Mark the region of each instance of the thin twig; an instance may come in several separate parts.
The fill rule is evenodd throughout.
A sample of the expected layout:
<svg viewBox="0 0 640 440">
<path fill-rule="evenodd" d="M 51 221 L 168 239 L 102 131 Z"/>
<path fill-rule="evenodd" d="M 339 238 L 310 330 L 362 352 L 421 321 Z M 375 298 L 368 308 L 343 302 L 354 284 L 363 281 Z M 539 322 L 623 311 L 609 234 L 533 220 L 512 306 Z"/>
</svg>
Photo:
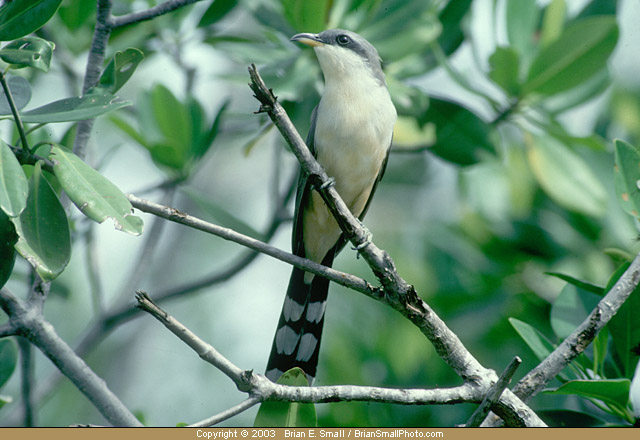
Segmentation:
<svg viewBox="0 0 640 440">
<path fill-rule="evenodd" d="M 35 381 L 34 369 L 33 348 L 31 343 L 26 339 L 19 337 L 17 339 L 20 352 L 21 387 L 21 395 L 23 411 L 23 426 L 27 427 L 31 427 L 35 426 L 35 418 L 33 389 Z"/>
<path fill-rule="evenodd" d="M 638 254 L 624 273 L 588 316 L 551 354 L 519 381 L 512 391 L 525 401 L 538 393 L 574 359 L 582 353 L 591 343 L 603 327 L 607 324 L 638 285 L 640 281 L 640 254 Z"/>
<path fill-rule="evenodd" d="M 0 83 L 4 92 L 5 97 L 8 103 L 10 108 L 18 131 L 22 146 L 23 151 L 29 151 L 29 146 L 28 141 L 26 137 L 25 128 L 14 100 L 13 95 L 7 82 L 5 73 L 0 71 Z"/>
<path fill-rule="evenodd" d="M 247 410 L 257 404 L 261 402 L 261 399 L 255 396 L 251 396 L 239 404 L 201 421 L 192 424 L 187 427 L 207 427 L 212 426 L 237 415 Z"/>
<path fill-rule="evenodd" d="M 137 307 L 150 314 L 160 321 L 162 324 L 190 347 L 204 360 L 216 367 L 234 382 L 240 390 L 246 390 L 248 386 L 248 378 L 251 373 L 247 373 L 236 366 L 211 346 L 202 340 L 187 328 L 174 318 L 157 306 L 147 294 L 141 290 L 136 292 Z"/>
<path fill-rule="evenodd" d="M 299 257 L 256 239 L 227 228 L 219 226 L 189 215 L 170 207 L 164 206 L 129 194 L 128 198 L 134 208 L 147 212 L 174 222 L 215 235 L 226 240 L 232 241 L 306 270 L 313 273 L 327 278 L 335 282 L 363 293 L 373 294 L 377 290 L 363 279 L 319 264 L 305 258 Z"/>
<path fill-rule="evenodd" d="M 113 18 L 111 22 L 111 28 L 113 29 L 149 20 L 168 13 L 191 4 L 201 1 L 202 0 L 168 0 L 149 9 Z"/>
<path fill-rule="evenodd" d="M 465 427 L 478 427 L 487 416 L 489 413 L 490 409 L 500 398 L 506 388 L 509 384 L 518 367 L 521 365 L 522 361 L 517 355 L 512 360 L 501 375 L 496 383 L 492 386 L 482 402 L 474 412 L 468 421 Z"/>
</svg>

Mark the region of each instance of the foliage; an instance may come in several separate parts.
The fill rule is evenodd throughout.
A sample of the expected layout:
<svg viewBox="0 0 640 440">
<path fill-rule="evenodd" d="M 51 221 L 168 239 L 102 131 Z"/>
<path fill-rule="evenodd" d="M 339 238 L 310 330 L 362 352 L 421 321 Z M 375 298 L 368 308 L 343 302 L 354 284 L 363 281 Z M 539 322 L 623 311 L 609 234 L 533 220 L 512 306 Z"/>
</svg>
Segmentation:
<svg viewBox="0 0 640 440">
<path fill-rule="evenodd" d="M 621 274 L 636 251 L 640 171 L 640 83 L 625 80 L 611 68 L 625 36 L 618 2 L 591 0 L 579 11 L 566 1 L 505 0 L 501 2 L 372 0 L 300 1 L 276 0 L 208 1 L 112 31 L 100 78 L 81 96 L 62 95 L 32 109 L 31 98 L 49 97 L 47 81 L 62 76 L 71 90 L 81 90 L 83 81 L 69 60 L 84 65 L 95 25 L 95 2 L 13 0 L 0 6 L 0 57 L 2 61 L 0 111 L 4 120 L 0 146 L 0 284 L 25 289 L 34 273 L 52 284 L 52 292 L 67 292 L 63 313 L 51 315 L 53 324 L 80 339 L 82 329 L 67 327 L 70 315 L 87 325 L 108 315 L 102 308 L 121 299 L 119 288 L 109 287 L 106 300 L 99 295 L 110 283 L 98 279 L 135 280 L 159 291 L 176 285 L 191 293 L 193 278 L 215 266 L 224 274 L 216 282 L 223 283 L 236 274 L 225 274 L 233 248 L 205 243 L 198 234 L 173 231 L 165 237 L 146 228 L 152 242 L 165 242 L 153 260 L 127 260 L 127 270 L 144 273 L 127 279 L 123 271 L 92 267 L 93 232 L 96 224 L 111 218 L 116 229 L 138 236 L 144 227 L 119 186 L 126 179 L 103 169 L 121 143 L 127 148 L 125 162 L 150 159 L 139 167 L 156 171 L 160 184 L 142 175 L 143 186 L 169 200 L 179 188 L 182 202 L 201 215 L 255 237 L 265 238 L 263 204 L 275 205 L 291 159 L 278 153 L 273 164 L 265 161 L 265 145 L 276 139 L 256 111 L 246 84 L 246 65 L 255 63 L 304 136 L 321 88 L 321 74 L 313 53 L 288 41 L 294 33 L 340 27 L 359 32 L 377 48 L 384 62 L 387 82 L 399 115 L 389 167 L 366 221 L 378 245 L 390 252 L 402 274 L 458 334 L 483 364 L 500 371 L 515 354 L 524 358 L 523 371 L 532 368 L 577 327 Z M 460 380 L 441 362 L 419 333 L 392 311 L 332 286 L 318 382 L 402 387 L 456 386 Z M 548 423 L 560 426 L 631 425 L 638 418 L 637 397 L 640 320 L 634 319 L 640 297 L 638 289 L 586 352 L 561 373 L 545 393 L 530 403 Z M 280 415 L 302 415 L 307 423 L 325 425 L 453 425 L 466 419 L 473 407 L 425 408 L 345 403 L 330 405 L 287 407 Z M 248 324 L 236 311 L 263 304 L 255 295 L 241 305 L 241 292 L 207 301 L 193 298 L 182 303 L 214 338 Z M 132 357 L 129 340 L 110 343 L 121 351 L 95 347 L 93 357 L 107 376 L 128 389 L 112 353 Z M 16 394 L 16 347 L 10 339 L 0 341 L 0 385 Z M 269 344 L 271 326 L 226 343 L 242 348 L 247 364 L 262 368 L 264 350 L 252 350 L 254 339 Z M 87 158 L 74 154 L 75 122 L 107 115 L 93 134 Z M 59 408 L 80 407 L 66 390 L 57 390 L 54 398 L 63 401 L 42 423 L 73 424 Z M 141 4 L 156 5 L 155 1 L 114 0 L 114 15 L 126 15 Z M 246 277 L 232 287 L 245 293 L 277 282 Z M 168 422 L 151 401 L 139 412 L 158 424 Z M 363 267 L 348 256 L 336 262 L 346 271 L 361 272 Z M 151 82 L 140 73 L 146 66 L 163 66 Z M 78 305 L 89 289 L 96 309 L 89 311 Z M 210 80 L 217 85 L 213 94 L 200 93 Z M 80 273 L 89 280 L 90 289 L 75 281 Z M 494 21 L 478 31 L 480 16 Z M 263 191 L 274 173 L 275 190 Z M 0 424 L 10 408 L 11 403 L 0 410 Z M 242 172 L 259 161 L 259 172 Z M 195 419 L 193 414 L 181 414 L 177 420 Z M 154 244 L 138 244 L 147 254 Z"/>
</svg>

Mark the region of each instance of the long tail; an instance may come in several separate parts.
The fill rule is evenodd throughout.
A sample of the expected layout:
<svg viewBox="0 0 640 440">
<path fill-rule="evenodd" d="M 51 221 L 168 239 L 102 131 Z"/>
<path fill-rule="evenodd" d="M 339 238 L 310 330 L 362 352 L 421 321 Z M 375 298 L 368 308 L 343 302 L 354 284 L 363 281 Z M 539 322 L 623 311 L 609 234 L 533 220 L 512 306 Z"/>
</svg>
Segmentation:
<svg viewBox="0 0 640 440">
<path fill-rule="evenodd" d="M 328 280 L 319 276 L 315 276 L 310 284 L 304 284 L 304 271 L 294 267 L 291 276 L 267 366 L 266 375 L 270 380 L 275 381 L 286 371 L 294 367 L 299 367 L 304 371 L 311 382 L 316 375 L 323 324 L 329 284 Z M 324 259 L 323 264 L 331 267 L 333 260 L 333 251 Z"/>
</svg>

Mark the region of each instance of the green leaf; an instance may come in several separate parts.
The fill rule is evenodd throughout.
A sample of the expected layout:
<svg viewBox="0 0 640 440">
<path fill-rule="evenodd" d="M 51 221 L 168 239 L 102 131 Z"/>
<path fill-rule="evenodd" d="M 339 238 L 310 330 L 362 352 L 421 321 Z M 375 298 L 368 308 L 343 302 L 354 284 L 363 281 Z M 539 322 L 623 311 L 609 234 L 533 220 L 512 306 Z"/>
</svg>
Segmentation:
<svg viewBox="0 0 640 440">
<path fill-rule="evenodd" d="M 515 318 L 509 318 L 509 321 L 516 331 L 534 353 L 540 361 L 546 358 L 554 349 L 554 347 L 549 340 L 536 329 L 529 324 L 526 323 Z"/>
<path fill-rule="evenodd" d="M 205 12 L 202 17 L 198 24 L 198 27 L 205 27 L 213 24 L 219 21 L 237 5 L 237 0 L 214 0 L 209 7 Z"/>
<path fill-rule="evenodd" d="M 324 30 L 328 12 L 329 0 L 302 1 L 296 0 L 281 0 L 284 16 L 294 29 L 300 32 L 319 32 Z"/>
<path fill-rule="evenodd" d="M 0 289 L 4 286 L 10 277 L 13 271 L 16 256 L 15 245 L 18 241 L 18 237 L 13 224 L 8 216 L 4 212 L 0 211 Z"/>
<path fill-rule="evenodd" d="M 582 158 L 566 146 L 553 138 L 539 136 L 529 143 L 528 158 L 534 175 L 544 191 L 554 200 L 563 207 L 573 211 L 596 217 L 605 214 L 608 196 L 601 183 Z"/>
<path fill-rule="evenodd" d="M 55 13 L 63 0 L 12 0 L 4 2 L 0 9 L 0 41 L 10 41 L 31 33 L 35 31 L 45 24 Z"/>
<path fill-rule="evenodd" d="M 489 59 L 490 71 L 488 76 L 510 96 L 516 96 L 519 92 L 519 64 L 518 53 L 510 47 L 498 47 Z"/>
<path fill-rule="evenodd" d="M 542 46 L 547 46 L 554 41 L 561 35 L 564 25 L 566 13 L 566 7 L 565 0 L 552 0 L 550 4 L 546 8 L 543 17 L 543 19 L 540 40 Z"/>
<path fill-rule="evenodd" d="M 195 125 L 193 129 L 194 134 L 200 133 L 198 142 L 194 142 L 194 150 L 193 154 L 195 159 L 199 159 L 204 156 L 213 143 L 220 130 L 220 125 L 230 103 L 230 100 L 226 100 L 222 105 L 218 111 L 209 130 L 204 132 L 196 131 Z"/>
<path fill-rule="evenodd" d="M 15 342 L 11 339 L 0 340 L 0 389 L 9 380 L 12 375 L 17 363 L 17 348 Z"/>
<path fill-rule="evenodd" d="M 628 403 L 630 386 L 630 379 L 603 379 L 601 380 L 572 380 L 555 389 L 543 390 L 545 394 L 565 395 L 570 394 L 575 395 L 579 395 L 583 397 L 596 399 L 613 405 L 619 408 L 626 408 Z"/>
<path fill-rule="evenodd" d="M 489 126 L 476 115 L 462 106 L 452 102 L 431 98 L 429 102 L 429 108 L 421 119 L 422 122 L 435 125 L 436 131 L 436 143 L 428 150 L 447 160 L 463 166 L 476 163 L 486 154 L 495 155 L 495 150 L 489 138 Z"/>
<path fill-rule="evenodd" d="M 589 79 L 606 67 L 606 62 L 616 46 L 619 32 L 615 17 L 608 16 L 586 18 L 575 22 L 566 29 L 559 38 L 548 46 L 542 49 L 533 62 L 522 90 L 523 94 L 537 93 L 545 95 L 550 95 L 570 89 Z"/>
<path fill-rule="evenodd" d="M 48 72 L 55 44 L 49 41 L 36 37 L 23 37 L 8 44 L 0 50 L 0 58 L 7 63 L 14 65 L 14 68 L 27 67 L 31 67 L 39 69 L 45 72 Z"/>
<path fill-rule="evenodd" d="M 16 246 L 17 251 L 34 267 L 43 280 L 50 281 L 56 278 L 65 268 L 70 258 L 71 252 L 71 243 L 69 226 L 66 214 L 57 196 L 45 178 L 41 170 L 41 163 L 37 161 L 29 182 L 29 194 L 26 207 L 20 216 L 12 220 L 20 237 Z"/>
<path fill-rule="evenodd" d="M 579 288 L 584 290 L 595 294 L 599 296 L 603 296 L 606 292 L 604 288 L 575 278 L 568 275 L 554 272 L 545 272 L 546 274 L 563 280 Z"/>
<path fill-rule="evenodd" d="M 16 217 L 25 209 L 28 192 L 28 183 L 21 166 L 10 147 L 4 141 L 0 140 L 0 207 L 9 217 Z"/>
<path fill-rule="evenodd" d="M 558 338 L 563 339 L 570 335 L 584 320 L 588 314 L 597 304 L 599 297 L 592 293 L 582 290 L 571 284 L 567 284 L 555 300 L 551 308 L 550 321 L 555 334 Z"/>
<path fill-rule="evenodd" d="M 20 110 L 26 106 L 30 100 L 31 96 L 31 87 L 29 83 L 25 78 L 17 76 L 12 76 L 7 78 L 7 83 L 17 109 Z M 3 89 L 0 89 L 0 115 L 5 115 L 12 114 L 12 112 Z"/>
<path fill-rule="evenodd" d="M 296 403 L 272 401 L 267 401 L 261 404 L 253 426 L 260 427 L 313 427 L 317 426 L 317 421 L 315 407 L 313 404 L 305 403 Z M 309 386 L 305 373 L 300 368 L 296 367 L 284 373 L 276 383 L 283 385 L 296 386 Z"/>
<path fill-rule="evenodd" d="M 506 2 L 506 22 L 508 39 L 512 46 L 518 53 L 522 59 L 529 60 L 535 49 L 534 39 L 536 34 L 540 12 L 535 0 L 519 0 L 515 1 L 511 0 Z"/>
<path fill-rule="evenodd" d="M 640 320 L 637 315 L 640 308 L 640 287 L 636 287 L 629 297 L 608 323 L 608 327 L 612 336 L 614 358 L 618 364 L 624 377 L 631 378 L 640 359 L 639 353 L 635 352 L 634 349 L 640 346 Z M 611 278 L 608 284 L 608 290 L 613 286 L 628 267 L 630 263 L 625 263 L 618 268 Z"/>
<path fill-rule="evenodd" d="M 24 123 L 48 123 L 77 121 L 91 119 L 106 113 L 132 104 L 131 101 L 123 101 L 111 94 L 91 94 L 80 97 L 66 98 L 20 114 Z"/>
<path fill-rule="evenodd" d="M 628 213 L 636 218 L 640 217 L 640 151 L 630 144 L 622 140 L 618 139 L 614 141 L 615 156 L 614 175 L 615 189 L 622 207 Z"/>
<path fill-rule="evenodd" d="M 143 52 L 135 48 L 127 48 L 124 52 L 118 51 L 107 66 L 101 76 L 97 86 L 89 91 L 89 93 L 98 93 L 115 94 L 131 77 L 139 64 L 144 58 Z"/>
<path fill-rule="evenodd" d="M 73 202 L 86 216 L 99 223 L 110 218 L 114 223 L 116 229 L 135 235 L 141 235 L 143 227 L 142 219 L 131 214 L 132 206 L 126 197 L 116 186 L 70 151 L 56 145 L 51 148 L 50 158 L 54 163 L 53 171 L 65 192 Z"/>
</svg>

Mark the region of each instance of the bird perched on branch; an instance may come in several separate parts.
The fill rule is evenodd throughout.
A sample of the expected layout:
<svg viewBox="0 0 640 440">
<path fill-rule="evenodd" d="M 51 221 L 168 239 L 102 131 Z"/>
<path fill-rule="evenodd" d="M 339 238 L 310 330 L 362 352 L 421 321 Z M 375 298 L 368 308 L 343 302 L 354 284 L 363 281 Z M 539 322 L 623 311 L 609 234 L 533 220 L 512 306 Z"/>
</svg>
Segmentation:
<svg viewBox="0 0 640 440">
<path fill-rule="evenodd" d="M 313 47 L 324 76 L 325 86 L 320 102 L 312 113 L 311 124 L 306 143 L 332 180 L 337 191 L 356 218 L 363 219 L 385 169 L 397 114 L 387 89 L 379 55 L 374 47 L 360 35 L 347 30 L 333 29 L 316 34 L 304 33 L 294 35 L 291 40 Z M 329 280 L 294 267 L 292 273 L 267 367 L 266 376 L 275 382 L 284 371 L 296 366 L 302 368 L 310 380 L 315 378 L 329 284 Z M 330 267 L 336 255 L 347 243 L 337 223 L 319 194 L 313 188 L 305 174 L 301 173 L 298 183 L 292 241 L 292 253 Z"/>
</svg>

